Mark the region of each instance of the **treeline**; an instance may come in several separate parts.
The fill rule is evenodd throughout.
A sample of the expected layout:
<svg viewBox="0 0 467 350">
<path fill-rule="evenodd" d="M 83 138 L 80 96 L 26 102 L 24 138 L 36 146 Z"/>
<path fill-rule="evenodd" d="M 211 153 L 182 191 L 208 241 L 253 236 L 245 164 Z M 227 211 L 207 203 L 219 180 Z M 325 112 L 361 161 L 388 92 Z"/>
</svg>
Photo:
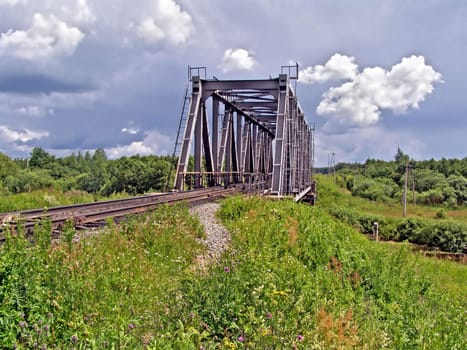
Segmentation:
<svg viewBox="0 0 467 350">
<path fill-rule="evenodd" d="M 0 152 L 0 191 L 4 193 L 21 193 L 46 188 L 58 188 L 64 191 L 75 190 L 80 190 L 99 195 L 107 196 L 113 193 L 125 192 L 131 195 L 141 194 L 150 191 L 164 191 L 172 160 L 171 156 L 139 156 L 123 157 L 114 160 L 108 159 L 104 149 L 98 149 L 93 152 L 75 153 L 65 157 L 55 157 L 41 148 L 37 147 L 32 150 L 29 159 L 12 159 Z"/>
<path fill-rule="evenodd" d="M 449 207 L 463 206 L 467 204 L 467 157 L 460 159 L 450 159 L 414 161 L 399 148 L 394 161 L 386 161 L 369 159 L 363 164 L 339 163 L 336 167 L 336 180 L 340 186 L 345 186 L 354 195 L 376 201 L 402 200 L 404 191 L 406 169 L 408 170 L 407 183 L 407 201 L 411 202 L 415 199 L 416 204 L 433 205 L 441 205 Z"/>
</svg>

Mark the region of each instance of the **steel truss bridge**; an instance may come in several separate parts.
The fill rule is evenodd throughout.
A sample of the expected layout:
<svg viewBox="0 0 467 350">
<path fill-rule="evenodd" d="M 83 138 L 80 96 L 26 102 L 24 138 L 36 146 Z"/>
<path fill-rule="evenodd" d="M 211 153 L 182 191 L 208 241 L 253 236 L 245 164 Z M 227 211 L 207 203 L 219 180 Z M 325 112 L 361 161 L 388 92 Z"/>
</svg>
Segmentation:
<svg viewBox="0 0 467 350">
<path fill-rule="evenodd" d="M 299 193 L 311 185 L 314 147 L 314 129 L 308 125 L 292 84 L 298 77 L 298 66 L 283 66 L 279 77 L 259 80 L 220 80 L 216 78 L 206 79 L 206 67 L 188 67 L 188 81 L 174 153 L 178 160 L 175 177 L 174 190 L 182 191 L 186 189 L 221 186 L 227 187 L 233 184 L 243 183 L 250 188 L 259 189 L 279 196 Z"/>
</svg>

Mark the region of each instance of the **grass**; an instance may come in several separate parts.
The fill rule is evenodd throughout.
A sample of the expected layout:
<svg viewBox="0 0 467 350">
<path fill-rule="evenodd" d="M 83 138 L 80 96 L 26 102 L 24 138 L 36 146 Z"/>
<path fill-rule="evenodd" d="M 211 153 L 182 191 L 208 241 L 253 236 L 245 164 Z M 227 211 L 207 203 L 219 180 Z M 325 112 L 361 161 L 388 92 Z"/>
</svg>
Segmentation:
<svg viewBox="0 0 467 350">
<path fill-rule="evenodd" d="M 394 202 L 386 203 L 372 201 L 365 199 L 351 196 L 350 192 L 335 185 L 332 179 L 324 176 L 318 176 L 319 199 L 317 204 L 339 220 L 346 222 L 365 234 L 371 234 L 373 230 L 373 222 L 379 222 L 379 236 L 385 240 L 406 241 L 452 253 L 461 253 L 467 249 L 467 216 L 462 215 L 467 212 L 465 207 L 449 211 L 442 207 L 434 207 L 418 206 L 408 210 L 406 218 L 402 218 L 402 207 Z"/>
<path fill-rule="evenodd" d="M 16 348 L 141 349 L 464 349 L 467 345 L 466 267 L 443 261 L 434 262 L 412 253 L 405 243 L 397 247 L 370 241 L 347 225 L 340 223 L 321 209 L 286 201 L 275 202 L 262 199 L 234 197 L 224 201 L 219 215 L 232 235 L 232 243 L 220 261 L 204 272 L 193 268 L 193 262 L 202 249 L 196 239 L 202 235 L 202 228 L 184 206 L 162 207 L 150 214 L 132 219 L 118 226 L 111 223 L 98 237 L 91 237 L 74 242 L 66 237 L 61 245 L 51 244 L 48 227 L 38 228 L 36 235 L 36 245 L 32 246 L 20 236 L 10 235 L 6 243 L 0 247 L 0 344 L 2 348 Z M 74 234 L 70 226 L 64 237 Z"/>
<path fill-rule="evenodd" d="M 46 242 L 45 236 L 49 238 L 49 244 L 37 244 L 31 247 L 22 236 L 11 237 L 0 249 L 0 343 L 2 348 L 70 348 L 74 346 L 81 348 L 141 348 L 172 327 L 173 319 L 178 319 L 177 296 L 180 281 L 199 248 L 196 238 L 202 234 L 197 221 L 190 218 L 186 207 L 162 207 L 150 215 L 132 219 L 119 226 L 111 224 L 97 237 L 91 237 L 72 244 L 50 245 L 50 232 L 46 227 L 37 229 L 36 242 Z M 169 311 L 175 313 L 168 317 Z"/>
<path fill-rule="evenodd" d="M 368 199 L 352 196 L 351 192 L 344 188 L 335 185 L 333 178 L 322 175 L 316 175 L 320 197 L 318 202 L 326 207 L 336 203 L 343 206 L 351 207 L 355 207 L 370 214 L 381 215 L 392 218 L 402 218 L 403 208 L 401 203 L 395 201 L 383 202 L 370 201 Z M 452 208 L 418 205 L 413 205 L 410 192 L 407 199 L 406 218 L 415 218 L 436 219 L 438 211 L 442 209 L 446 212 L 446 217 L 456 221 L 467 222 L 467 207 Z"/>
<path fill-rule="evenodd" d="M 114 195 L 107 198 L 102 198 L 83 191 L 76 191 L 76 190 L 64 192 L 60 190 L 51 188 L 47 189 L 39 190 L 17 194 L 1 194 L 0 199 L 0 213 L 17 211 L 31 209 L 48 208 L 56 206 L 68 205 L 92 202 L 105 199 L 113 199 L 125 197 L 129 195 L 124 193 Z"/>
</svg>

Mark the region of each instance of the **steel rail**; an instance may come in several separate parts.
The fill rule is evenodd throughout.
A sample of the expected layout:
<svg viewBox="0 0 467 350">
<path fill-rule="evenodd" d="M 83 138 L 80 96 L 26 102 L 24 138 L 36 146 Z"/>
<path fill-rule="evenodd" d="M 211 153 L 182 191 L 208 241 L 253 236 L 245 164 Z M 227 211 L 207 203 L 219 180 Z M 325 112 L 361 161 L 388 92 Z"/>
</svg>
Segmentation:
<svg viewBox="0 0 467 350">
<path fill-rule="evenodd" d="M 0 220 L 4 220 L 7 218 L 15 218 L 0 225 L 0 236 L 5 227 L 16 227 L 20 225 L 28 235 L 32 233 L 35 225 L 43 220 L 50 220 L 52 224 L 52 229 L 59 230 L 66 221 L 70 219 L 74 221 L 75 227 L 99 221 L 108 218 L 122 217 L 131 214 L 141 213 L 152 209 L 159 205 L 166 204 L 173 204 L 179 202 L 196 202 L 200 201 L 213 200 L 240 191 L 236 188 L 226 188 L 221 187 L 217 188 L 202 189 L 173 193 L 166 193 L 156 194 L 92 203 L 88 203 L 55 207 L 47 209 L 39 209 L 20 211 L 5 213 L 0 213 Z"/>
</svg>

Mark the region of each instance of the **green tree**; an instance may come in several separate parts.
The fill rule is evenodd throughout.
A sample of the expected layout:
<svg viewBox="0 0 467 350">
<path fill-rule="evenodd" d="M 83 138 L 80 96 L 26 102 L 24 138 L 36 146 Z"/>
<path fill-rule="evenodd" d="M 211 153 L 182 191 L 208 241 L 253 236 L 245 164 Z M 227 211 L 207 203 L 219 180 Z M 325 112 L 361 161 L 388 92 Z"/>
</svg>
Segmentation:
<svg viewBox="0 0 467 350">
<path fill-rule="evenodd" d="M 404 164 L 404 165 L 409 161 L 410 157 L 402 151 L 400 147 L 398 147 L 397 152 L 395 156 L 395 161 L 400 164 Z"/>
<path fill-rule="evenodd" d="M 464 177 L 460 175 L 452 175 L 448 177 L 447 181 L 449 185 L 452 189 L 458 205 L 466 205 L 467 203 L 467 179 Z"/>
<path fill-rule="evenodd" d="M 15 174 L 15 173 L 18 169 L 18 167 L 14 161 L 12 160 L 6 155 L 0 152 L 0 181 L 4 181 L 7 176 Z"/>
<path fill-rule="evenodd" d="M 30 156 L 29 165 L 32 168 L 36 168 L 45 169 L 49 167 L 54 161 L 54 156 L 51 155 L 43 149 L 39 147 L 35 147 L 32 151 Z"/>
</svg>

